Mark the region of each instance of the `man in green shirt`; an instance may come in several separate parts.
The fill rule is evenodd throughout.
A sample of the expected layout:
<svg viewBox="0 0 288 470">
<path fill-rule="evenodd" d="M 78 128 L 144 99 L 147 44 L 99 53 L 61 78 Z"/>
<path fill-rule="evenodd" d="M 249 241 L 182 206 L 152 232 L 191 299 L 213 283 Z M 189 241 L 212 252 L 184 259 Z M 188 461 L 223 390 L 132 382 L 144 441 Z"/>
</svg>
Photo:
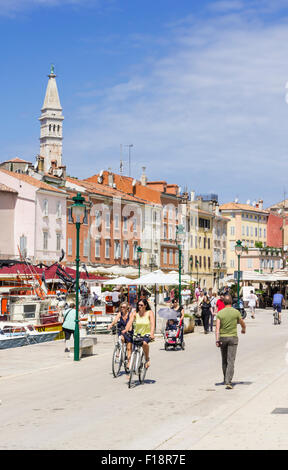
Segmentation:
<svg viewBox="0 0 288 470">
<path fill-rule="evenodd" d="M 218 312 L 216 319 L 216 346 L 221 348 L 222 364 L 224 379 L 224 384 L 226 385 L 226 389 L 233 389 L 232 380 L 234 372 L 234 366 L 238 342 L 237 329 L 237 325 L 240 324 L 242 328 L 241 333 L 245 334 L 246 330 L 246 326 L 239 311 L 232 307 L 232 298 L 229 294 L 224 296 L 224 300 L 225 308 Z"/>
</svg>

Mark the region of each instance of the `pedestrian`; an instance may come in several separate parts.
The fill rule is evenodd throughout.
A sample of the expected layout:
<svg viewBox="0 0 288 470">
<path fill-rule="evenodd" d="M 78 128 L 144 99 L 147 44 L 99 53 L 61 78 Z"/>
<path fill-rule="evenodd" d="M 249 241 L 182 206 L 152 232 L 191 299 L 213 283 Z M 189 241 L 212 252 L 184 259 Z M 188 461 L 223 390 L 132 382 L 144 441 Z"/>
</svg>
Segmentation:
<svg viewBox="0 0 288 470">
<path fill-rule="evenodd" d="M 208 334 L 209 333 L 209 329 L 210 317 L 212 314 L 212 309 L 211 304 L 209 300 L 208 296 L 204 296 L 203 300 L 201 304 L 201 313 L 202 321 L 204 329 L 204 334 Z"/>
<path fill-rule="evenodd" d="M 120 293 L 117 288 L 114 288 L 112 292 L 112 296 L 113 310 L 114 313 L 118 313 L 120 304 Z"/>
<path fill-rule="evenodd" d="M 224 298 L 224 294 L 222 293 L 221 292 L 220 297 L 216 302 L 216 312 L 214 313 L 217 313 L 223 309 L 224 307 L 225 309 Z"/>
<path fill-rule="evenodd" d="M 234 373 L 234 366 L 238 344 L 237 325 L 241 324 L 241 333 L 245 334 L 246 330 L 246 326 L 241 316 L 241 313 L 236 309 L 232 307 L 232 296 L 228 294 L 224 296 L 224 303 L 225 307 L 217 314 L 216 321 L 216 346 L 220 347 L 222 359 L 222 367 L 224 379 L 224 384 L 226 385 L 226 389 L 233 389 L 232 380 Z"/>
<path fill-rule="evenodd" d="M 210 318 L 210 331 L 213 332 L 214 316 L 215 318 L 216 312 L 216 304 L 217 300 L 216 293 L 214 293 L 212 292 L 210 299 L 211 306 L 212 312 Z"/>
<path fill-rule="evenodd" d="M 182 298 L 184 305 L 188 306 L 190 302 L 191 294 L 191 290 L 187 288 L 185 288 L 184 290 L 183 288 L 182 294 Z"/>
<path fill-rule="evenodd" d="M 70 352 L 70 349 L 68 345 L 68 342 L 70 339 L 72 333 L 74 338 L 75 327 L 76 317 L 75 303 L 70 303 L 70 305 L 64 312 L 64 318 L 62 326 L 62 329 L 64 333 L 65 339 L 65 351 L 63 352 Z"/>
<path fill-rule="evenodd" d="M 256 295 L 254 293 L 252 289 L 247 297 L 248 297 L 248 307 L 250 308 L 251 314 L 251 318 L 255 319 L 255 309 L 258 303 L 258 299 Z"/>
</svg>

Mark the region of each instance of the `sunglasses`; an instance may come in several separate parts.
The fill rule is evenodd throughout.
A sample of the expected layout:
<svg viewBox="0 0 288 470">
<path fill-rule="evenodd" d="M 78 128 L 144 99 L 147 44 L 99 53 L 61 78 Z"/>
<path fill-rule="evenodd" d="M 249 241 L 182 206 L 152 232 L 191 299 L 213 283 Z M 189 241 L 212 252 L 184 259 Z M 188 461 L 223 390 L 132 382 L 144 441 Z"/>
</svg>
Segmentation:
<svg viewBox="0 0 288 470">
<path fill-rule="evenodd" d="M 138 303 L 139 307 L 144 306 L 144 304 L 139 304 Z"/>
</svg>

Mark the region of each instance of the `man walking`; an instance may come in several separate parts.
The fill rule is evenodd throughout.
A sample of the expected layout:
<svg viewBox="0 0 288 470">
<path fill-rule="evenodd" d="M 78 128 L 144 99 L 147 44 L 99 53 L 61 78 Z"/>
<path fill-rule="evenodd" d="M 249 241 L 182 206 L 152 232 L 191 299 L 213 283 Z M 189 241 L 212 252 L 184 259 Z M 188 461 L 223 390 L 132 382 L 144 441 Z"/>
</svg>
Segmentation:
<svg viewBox="0 0 288 470">
<path fill-rule="evenodd" d="M 238 342 L 237 329 L 237 325 L 240 324 L 242 328 L 241 333 L 245 334 L 246 330 L 246 326 L 239 311 L 232 307 L 232 298 L 229 294 L 224 296 L 224 303 L 225 307 L 217 314 L 216 321 L 216 346 L 221 348 L 222 363 L 222 367 L 224 378 L 224 384 L 226 385 L 226 389 L 233 389 L 232 380 L 234 373 L 234 366 Z"/>
</svg>

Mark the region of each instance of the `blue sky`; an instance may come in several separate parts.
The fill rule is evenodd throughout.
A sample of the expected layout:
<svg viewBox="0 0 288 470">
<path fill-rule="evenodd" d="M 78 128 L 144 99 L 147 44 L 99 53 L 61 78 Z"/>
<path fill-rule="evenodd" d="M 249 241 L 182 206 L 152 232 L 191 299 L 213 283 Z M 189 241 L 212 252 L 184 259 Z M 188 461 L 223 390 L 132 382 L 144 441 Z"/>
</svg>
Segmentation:
<svg viewBox="0 0 288 470">
<path fill-rule="evenodd" d="M 169 0 L 0 0 L 1 75 L 0 80 L 2 117 L 1 122 L 0 157 L 2 161 L 16 156 L 33 161 L 39 150 L 40 125 L 38 120 L 43 101 L 51 63 L 55 64 L 58 88 L 64 116 L 64 138 L 63 161 L 72 176 L 86 177 L 108 167 L 119 172 L 121 145 L 132 144 L 132 175 L 139 179 L 142 166 L 146 166 L 148 179 L 163 179 L 199 193 L 217 192 L 222 203 L 238 197 L 241 202 L 263 198 L 265 206 L 279 201 L 288 190 L 288 105 L 286 99 L 288 76 L 288 0 L 213 1 Z M 123 147 L 122 157 L 128 174 L 128 147 Z"/>
</svg>

